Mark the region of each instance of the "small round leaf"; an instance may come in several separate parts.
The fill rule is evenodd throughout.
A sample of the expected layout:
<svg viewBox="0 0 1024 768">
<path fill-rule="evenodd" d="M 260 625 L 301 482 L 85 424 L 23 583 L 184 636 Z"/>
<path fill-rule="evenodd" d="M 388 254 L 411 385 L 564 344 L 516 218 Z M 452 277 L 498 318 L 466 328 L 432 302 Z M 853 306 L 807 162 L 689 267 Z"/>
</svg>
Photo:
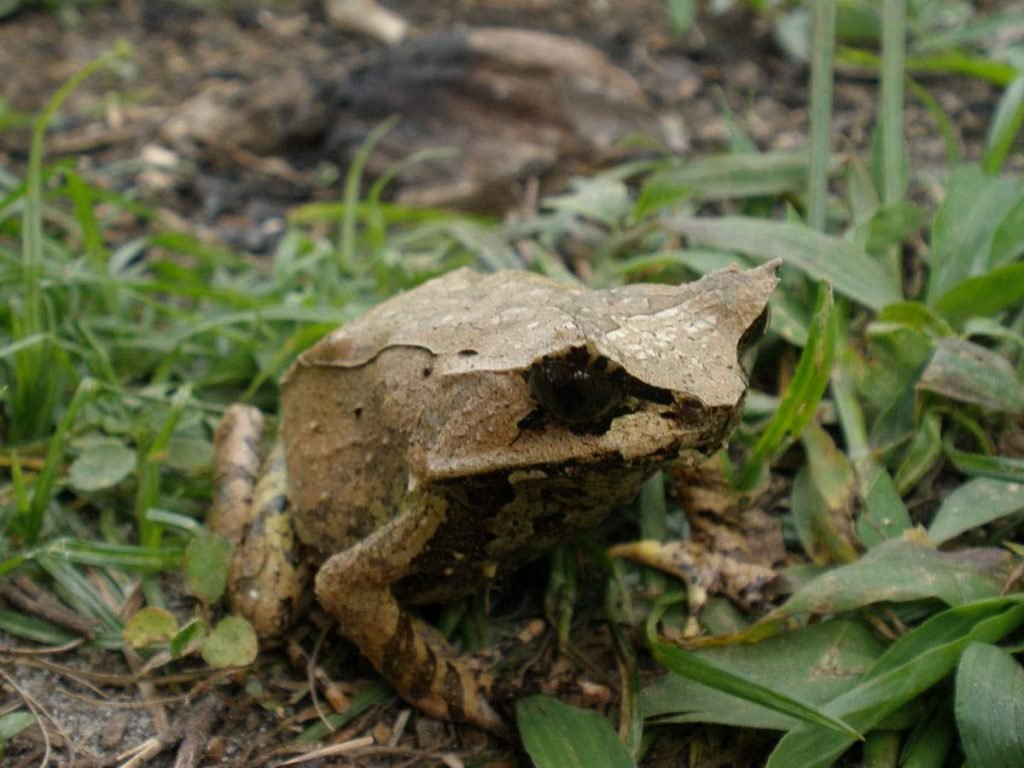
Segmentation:
<svg viewBox="0 0 1024 768">
<path fill-rule="evenodd" d="M 133 648 L 143 648 L 166 642 L 178 631 L 178 624 L 175 616 L 165 609 L 154 606 L 148 606 L 135 613 L 126 624 L 123 631 L 123 639 Z"/>
<path fill-rule="evenodd" d="M 204 534 L 192 539 L 185 552 L 183 565 L 187 591 L 207 604 L 213 603 L 220 599 L 225 590 L 233 547 L 229 540 L 219 535 Z"/>
</svg>

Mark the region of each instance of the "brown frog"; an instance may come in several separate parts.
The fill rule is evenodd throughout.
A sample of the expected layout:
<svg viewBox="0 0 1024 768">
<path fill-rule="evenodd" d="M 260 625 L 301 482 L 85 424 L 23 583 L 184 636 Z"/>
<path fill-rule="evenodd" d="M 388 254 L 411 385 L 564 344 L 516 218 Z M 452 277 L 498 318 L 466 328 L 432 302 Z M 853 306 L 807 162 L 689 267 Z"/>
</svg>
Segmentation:
<svg viewBox="0 0 1024 768">
<path fill-rule="evenodd" d="M 231 406 L 217 431 L 217 493 L 210 525 L 238 543 L 228 588 L 233 609 L 247 617 L 262 636 L 280 635 L 292 621 L 315 570 L 315 594 L 346 635 L 406 700 L 435 717 L 465 721 L 499 733 L 505 726 L 488 699 L 492 679 L 469 655 L 461 655 L 405 606 L 443 601 L 478 590 L 599 521 L 616 505 L 632 499 L 647 476 L 668 461 L 697 462 L 721 446 L 738 421 L 747 381 L 739 360 L 742 347 L 762 334 L 778 261 L 745 271 L 731 267 L 682 286 L 640 284 L 600 291 L 565 286 L 526 271 L 479 275 L 463 268 L 399 295 L 332 333 L 298 358 L 283 380 L 280 436 L 264 462 L 259 454 L 263 417 L 249 406 Z"/>
</svg>

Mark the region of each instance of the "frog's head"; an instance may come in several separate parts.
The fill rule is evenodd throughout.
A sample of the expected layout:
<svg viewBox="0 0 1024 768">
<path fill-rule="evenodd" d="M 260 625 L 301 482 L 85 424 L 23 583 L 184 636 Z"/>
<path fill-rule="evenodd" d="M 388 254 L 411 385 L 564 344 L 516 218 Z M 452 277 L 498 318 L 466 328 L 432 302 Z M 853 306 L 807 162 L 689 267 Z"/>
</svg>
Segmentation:
<svg viewBox="0 0 1024 768">
<path fill-rule="evenodd" d="M 767 302 L 776 282 L 777 261 L 751 270 L 726 269 L 684 286 L 634 285 L 607 291 L 567 292 L 563 302 L 550 295 L 542 307 L 521 303 L 491 315 L 492 334 L 478 333 L 474 345 L 437 356 L 433 375 L 443 381 L 438 407 L 430 410 L 421 424 L 414 473 L 422 480 L 445 480 L 493 472 L 526 470 L 536 467 L 658 463 L 677 456 L 694 460 L 720 447 L 737 422 L 747 384 L 741 361 L 743 350 L 762 334 L 767 323 Z"/>
</svg>

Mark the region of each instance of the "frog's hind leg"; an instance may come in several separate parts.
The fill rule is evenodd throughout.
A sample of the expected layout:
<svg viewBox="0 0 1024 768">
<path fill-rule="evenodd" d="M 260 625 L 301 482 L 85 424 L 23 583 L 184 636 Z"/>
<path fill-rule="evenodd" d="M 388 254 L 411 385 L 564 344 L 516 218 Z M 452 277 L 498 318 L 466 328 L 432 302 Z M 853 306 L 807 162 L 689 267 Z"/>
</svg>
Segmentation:
<svg viewBox="0 0 1024 768">
<path fill-rule="evenodd" d="M 214 531 L 229 538 L 236 546 L 229 574 L 228 595 L 231 608 L 250 621 L 260 638 L 278 637 L 292 622 L 307 591 L 310 570 L 300 556 L 287 497 L 287 481 L 283 448 L 277 441 L 262 462 L 259 448 L 263 433 L 263 419 L 259 411 L 248 406 L 233 405 L 225 413 L 215 435 L 216 461 L 216 490 L 209 522 Z"/>
<path fill-rule="evenodd" d="M 316 593 L 323 606 L 339 620 L 343 634 L 355 643 L 362 653 L 391 684 L 402 697 L 421 710 L 437 718 L 467 722 L 506 737 L 510 731 L 488 701 L 492 680 L 468 655 L 460 655 L 436 630 L 401 607 L 390 588 L 405 575 L 412 560 L 422 552 L 444 517 L 444 500 L 420 496 L 413 501 L 408 500 L 402 513 L 355 546 L 331 557 L 323 564 L 316 577 Z"/>
</svg>

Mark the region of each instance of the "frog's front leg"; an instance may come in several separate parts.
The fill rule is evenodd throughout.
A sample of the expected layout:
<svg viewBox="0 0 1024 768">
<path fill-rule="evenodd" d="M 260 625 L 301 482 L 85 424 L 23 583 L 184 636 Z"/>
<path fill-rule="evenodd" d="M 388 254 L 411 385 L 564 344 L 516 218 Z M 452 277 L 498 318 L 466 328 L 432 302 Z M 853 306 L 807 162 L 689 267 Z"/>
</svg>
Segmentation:
<svg viewBox="0 0 1024 768">
<path fill-rule="evenodd" d="M 500 735 L 508 735 L 507 727 L 488 701 L 492 679 L 476 665 L 468 655 L 460 655 L 436 630 L 401 607 L 390 588 L 407 574 L 410 563 L 421 553 L 445 516 L 445 501 L 439 497 L 414 493 L 403 503 L 403 511 L 393 520 L 353 547 L 328 558 L 316 576 L 316 592 L 321 604 L 338 619 L 344 634 L 358 646 L 361 652 L 407 701 L 434 717 L 471 723 Z"/>
<path fill-rule="evenodd" d="M 256 408 L 236 404 L 228 408 L 215 434 L 215 500 L 210 516 L 211 529 L 231 540 L 236 546 L 229 573 L 228 598 L 231 608 L 249 621 L 261 638 L 279 636 L 292 622 L 309 582 L 309 568 L 297 552 L 298 547 L 287 497 L 287 483 L 283 446 L 277 441 L 262 462 L 259 447 L 263 433 L 263 417 Z"/>
</svg>

